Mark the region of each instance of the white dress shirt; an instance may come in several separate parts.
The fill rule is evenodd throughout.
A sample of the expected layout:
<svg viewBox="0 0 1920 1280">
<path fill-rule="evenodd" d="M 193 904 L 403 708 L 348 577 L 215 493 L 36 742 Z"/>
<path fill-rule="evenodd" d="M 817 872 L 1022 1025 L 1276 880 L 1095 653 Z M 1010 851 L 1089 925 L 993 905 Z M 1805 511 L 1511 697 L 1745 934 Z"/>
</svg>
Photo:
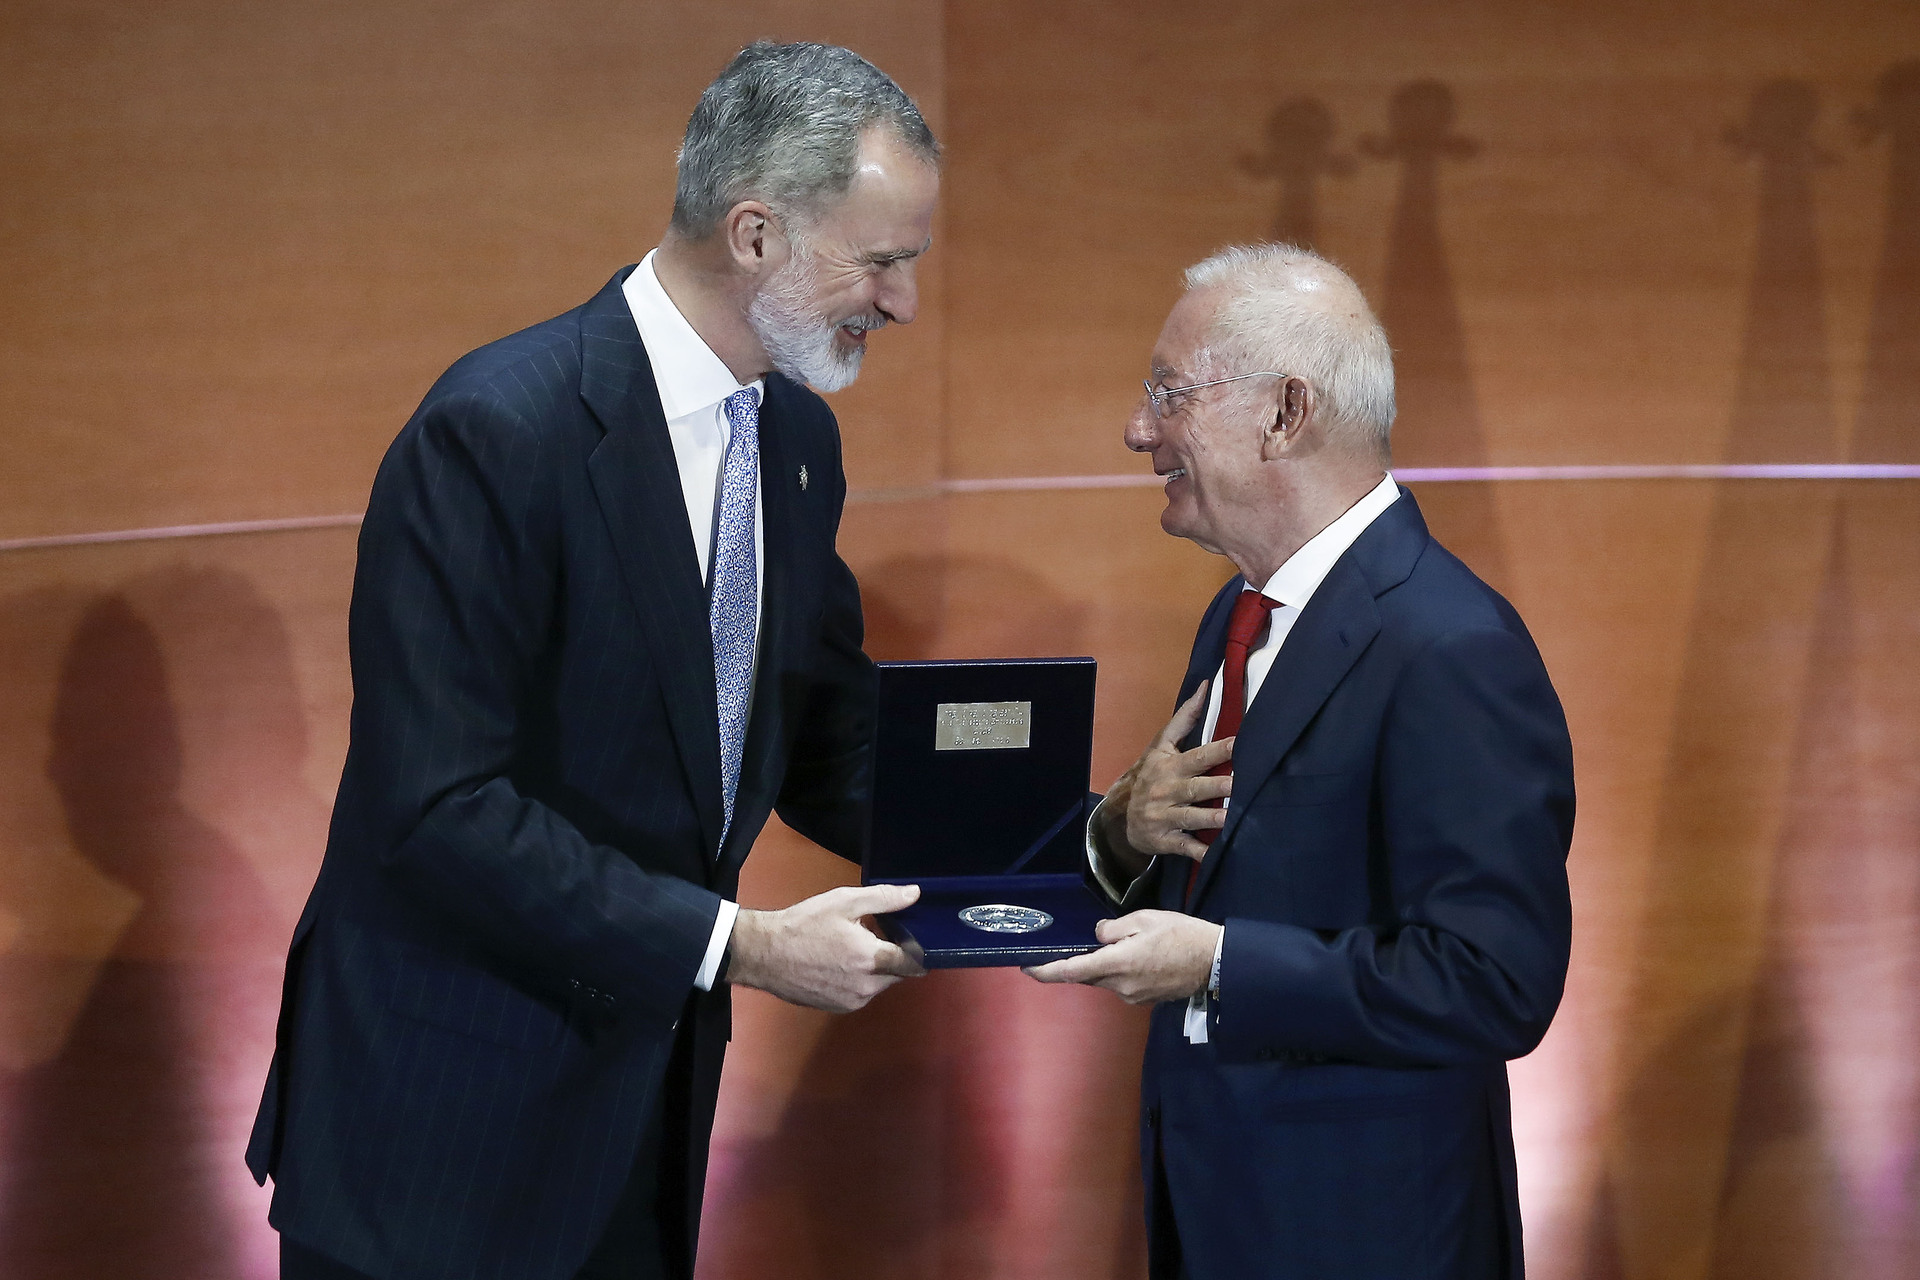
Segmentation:
<svg viewBox="0 0 1920 1280">
<path fill-rule="evenodd" d="M 1264 639 L 1248 652 L 1243 712 L 1252 705 L 1264 680 L 1273 668 L 1285 640 L 1309 600 L 1336 563 L 1372 522 L 1399 498 L 1398 488 L 1390 474 L 1320 533 L 1301 546 L 1259 590 L 1280 605 L 1271 612 L 1269 628 Z M 1202 741 L 1211 742 L 1221 703 L 1223 663 L 1211 683 Z"/>
<path fill-rule="evenodd" d="M 1267 598 L 1277 601 L 1264 639 L 1248 653 L 1243 714 L 1252 706 L 1266 678 L 1272 672 L 1287 637 L 1311 597 L 1339 559 L 1379 516 L 1398 500 L 1399 490 L 1390 472 L 1372 490 L 1287 559 L 1260 590 Z M 1186 1037 L 1196 1044 L 1207 1040 L 1205 999 L 1208 991 L 1218 991 L 1224 938 L 1224 927 L 1217 941 L 1208 987 L 1195 994 L 1186 1015 Z M 1097 880 L 1117 899 L 1123 896 L 1107 873 L 1100 844 L 1096 837 L 1099 808 L 1088 826 L 1088 854 Z M 1212 742 L 1221 704 L 1224 662 L 1212 677 L 1201 742 Z"/>
<path fill-rule="evenodd" d="M 701 580 L 708 580 L 724 457 L 732 429 L 722 406 L 729 396 L 743 389 L 723 362 L 692 327 L 658 281 L 654 266 L 655 250 L 647 255 L 623 283 L 623 292 L 651 364 L 679 473 Z M 695 984 L 700 990 L 711 990 L 739 910 L 737 903 L 723 900 Z M 754 532 L 756 583 L 755 665 L 756 669 L 765 565 L 763 508 L 756 485 Z M 749 384 L 764 397 L 764 380 Z"/>
</svg>

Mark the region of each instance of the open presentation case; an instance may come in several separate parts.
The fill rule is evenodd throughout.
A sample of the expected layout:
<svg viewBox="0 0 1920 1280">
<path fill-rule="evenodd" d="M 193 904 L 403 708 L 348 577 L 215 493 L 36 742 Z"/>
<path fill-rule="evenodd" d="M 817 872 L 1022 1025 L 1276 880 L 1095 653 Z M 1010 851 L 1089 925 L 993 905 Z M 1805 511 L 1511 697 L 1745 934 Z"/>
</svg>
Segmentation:
<svg viewBox="0 0 1920 1280">
<path fill-rule="evenodd" d="M 1030 965 L 1094 950 L 1094 924 L 1114 913 L 1084 882 L 1096 663 L 1089 658 L 880 663 L 873 817 L 863 882 L 919 884 L 922 896 L 911 908 L 879 918 L 888 935 L 931 968 Z"/>
</svg>

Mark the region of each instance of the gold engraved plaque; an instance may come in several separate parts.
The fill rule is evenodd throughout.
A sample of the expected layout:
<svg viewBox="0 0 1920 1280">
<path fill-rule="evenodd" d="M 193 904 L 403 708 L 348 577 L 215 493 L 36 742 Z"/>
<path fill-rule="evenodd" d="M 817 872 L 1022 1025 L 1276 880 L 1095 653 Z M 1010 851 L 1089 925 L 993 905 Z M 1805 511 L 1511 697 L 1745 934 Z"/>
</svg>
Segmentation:
<svg viewBox="0 0 1920 1280">
<path fill-rule="evenodd" d="M 937 703 L 934 742 L 935 751 L 1026 749 L 1031 743 L 1031 701 L 1011 702 L 959 703 Z"/>
</svg>

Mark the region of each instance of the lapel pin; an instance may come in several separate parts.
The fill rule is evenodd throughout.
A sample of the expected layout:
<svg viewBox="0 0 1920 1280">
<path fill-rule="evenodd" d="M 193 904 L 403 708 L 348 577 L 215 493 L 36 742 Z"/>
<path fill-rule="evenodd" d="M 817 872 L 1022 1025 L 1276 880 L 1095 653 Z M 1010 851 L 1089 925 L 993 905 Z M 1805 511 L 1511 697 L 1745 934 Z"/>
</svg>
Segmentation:
<svg viewBox="0 0 1920 1280">
<path fill-rule="evenodd" d="M 809 480 L 807 467 L 803 464 L 800 468 L 798 474 L 799 485 L 803 492 L 807 489 Z"/>
</svg>

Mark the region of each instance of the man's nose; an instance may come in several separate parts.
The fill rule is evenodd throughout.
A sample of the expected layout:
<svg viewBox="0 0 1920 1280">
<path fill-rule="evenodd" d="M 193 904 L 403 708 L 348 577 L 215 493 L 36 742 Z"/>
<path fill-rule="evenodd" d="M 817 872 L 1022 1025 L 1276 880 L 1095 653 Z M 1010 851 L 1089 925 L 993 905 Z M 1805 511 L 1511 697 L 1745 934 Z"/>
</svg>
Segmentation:
<svg viewBox="0 0 1920 1280">
<path fill-rule="evenodd" d="M 1129 417 L 1123 435 L 1124 442 L 1129 449 L 1138 452 L 1149 452 L 1156 446 L 1158 421 L 1147 398 L 1143 395 Z"/>
<path fill-rule="evenodd" d="M 889 322 L 903 325 L 911 323 L 917 317 L 917 284 L 913 263 L 908 261 L 899 264 L 894 272 L 888 274 L 893 277 L 885 281 L 876 295 L 875 306 Z"/>
</svg>

